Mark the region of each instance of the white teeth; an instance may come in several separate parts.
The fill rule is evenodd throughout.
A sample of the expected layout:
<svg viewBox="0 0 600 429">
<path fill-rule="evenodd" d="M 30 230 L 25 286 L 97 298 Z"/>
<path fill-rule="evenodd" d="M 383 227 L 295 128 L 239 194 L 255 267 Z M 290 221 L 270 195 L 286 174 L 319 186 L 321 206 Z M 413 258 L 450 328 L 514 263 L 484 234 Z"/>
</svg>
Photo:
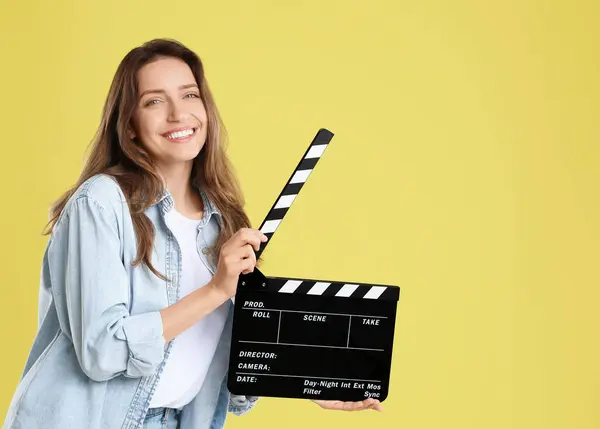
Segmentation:
<svg viewBox="0 0 600 429">
<path fill-rule="evenodd" d="M 193 129 L 187 129 L 189 130 L 185 130 L 177 132 L 172 133 L 167 135 L 167 138 L 172 139 L 174 139 L 186 137 L 193 134 Z"/>
</svg>

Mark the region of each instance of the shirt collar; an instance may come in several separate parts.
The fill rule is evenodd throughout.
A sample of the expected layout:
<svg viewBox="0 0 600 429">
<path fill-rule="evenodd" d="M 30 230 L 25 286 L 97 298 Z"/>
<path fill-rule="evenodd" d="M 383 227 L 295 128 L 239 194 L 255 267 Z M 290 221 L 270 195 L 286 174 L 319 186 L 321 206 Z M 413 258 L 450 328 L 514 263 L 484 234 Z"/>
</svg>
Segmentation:
<svg viewBox="0 0 600 429">
<path fill-rule="evenodd" d="M 205 191 L 201 187 L 194 185 L 195 188 L 201 196 L 203 201 L 204 211 L 200 226 L 205 225 L 213 215 L 217 215 L 217 219 L 220 225 L 222 221 L 222 214 L 214 204 L 208 197 Z M 158 204 L 163 214 L 163 215 L 171 211 L 174 206 L 174 201 L 171 193 L 165 188 L 162 195 L 157 200 L 154 205 Z"/>
</svg>

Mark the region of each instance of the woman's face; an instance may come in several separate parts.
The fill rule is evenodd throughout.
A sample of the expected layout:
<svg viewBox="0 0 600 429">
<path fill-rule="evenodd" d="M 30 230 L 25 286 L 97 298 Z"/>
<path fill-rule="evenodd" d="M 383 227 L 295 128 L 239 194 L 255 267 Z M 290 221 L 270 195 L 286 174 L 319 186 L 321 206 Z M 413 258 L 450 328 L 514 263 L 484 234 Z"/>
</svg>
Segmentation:
<svg viewBox="0 0 600 429">
<path fill-rule="evenodd" d="M 137 77 L 138 81 L 139 97 L 133 117 L 132 129 L 130 133 L 131 138 L 136 137 L 142 145 L 159 166 L 172 166 L 176 164 L 188 164 L 196 157 L 204 145 L 207 134 L 207 114 L 193 73 L 185 62 L 174 58 L 163 58 L 148 64 L 139 70 Z"/>
</svg>

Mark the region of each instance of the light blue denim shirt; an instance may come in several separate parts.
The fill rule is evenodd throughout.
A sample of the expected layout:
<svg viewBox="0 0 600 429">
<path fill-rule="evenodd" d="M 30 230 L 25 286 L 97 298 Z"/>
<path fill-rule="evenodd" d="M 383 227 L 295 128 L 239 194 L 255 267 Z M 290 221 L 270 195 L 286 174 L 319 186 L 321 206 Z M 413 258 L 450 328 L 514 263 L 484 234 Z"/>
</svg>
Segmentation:
<svg viewBox="0 0 600 429">
<path fill-rule="evenodd" d="M 154 267 L 170 279 L 165 281 L 156 276 L 144 265 L 130 266 L 137 253 L 136 237 L 127 203 L 120 187 L 111 176 L 96 175 L 82 184 L 67 204 L 50 237 L 44 254 L 41 272 L 38 331 L 2 429 L 94 429 L 141 429 L 152 396 L 174 340 L 166 344 L 162 332 L 162 321 L 159 311 L 179 300 L 179 282 L 184 269 L 177 241 L 165 223 L 164 215 L 173 208 L 173 200 L 168 190 L 160 200 L 146 211 L 155 229 L 155 240 L 151 259 Z M 193 401 L 184 407 L 181 416 L 181 429 L 214 429 L 223 427 L 228 411 L 238 415 L 248 412 L 255 404 L 258 398 L 231 395 L 226 388 L 233 306 L 229 299 L 229 316 L 203 386 Z M 204 214 L 200 227 L 196 246 L 200 256 L 211 272 L 215 272 L 216 262 L 206 250 L 216 241 L 220 228 L 220 214 L 200 189 L 204 202 Z"/>
</svg>

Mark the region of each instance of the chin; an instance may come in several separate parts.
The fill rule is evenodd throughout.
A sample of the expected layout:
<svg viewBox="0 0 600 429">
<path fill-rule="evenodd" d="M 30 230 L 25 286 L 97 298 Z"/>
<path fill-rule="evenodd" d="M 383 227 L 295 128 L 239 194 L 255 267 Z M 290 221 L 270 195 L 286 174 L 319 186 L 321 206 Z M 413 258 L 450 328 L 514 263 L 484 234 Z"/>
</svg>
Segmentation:
<svg viewBox="0 0 600 429">
<path fill-rule="evenodd" d="M 167 158 L 170 163 L 178 163 L 187 162 L 195 159 L 199 154 L 201 150 L 201 147 L 195 146 L 197 147 L 191 146 L 186 148 L 182 147 L 175 150 L 169 150 L 169 153 L 164 157 Z"/>
</svg>

